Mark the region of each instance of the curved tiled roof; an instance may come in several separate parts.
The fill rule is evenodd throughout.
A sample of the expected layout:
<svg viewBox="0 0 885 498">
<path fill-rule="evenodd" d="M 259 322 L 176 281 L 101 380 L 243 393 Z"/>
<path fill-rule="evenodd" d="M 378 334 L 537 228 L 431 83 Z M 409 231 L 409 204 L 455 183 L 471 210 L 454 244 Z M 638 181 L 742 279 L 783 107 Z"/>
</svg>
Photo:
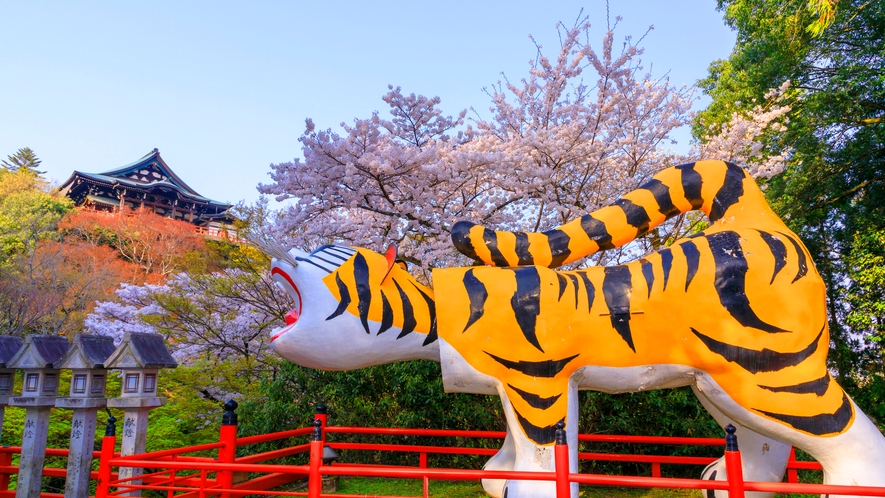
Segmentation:
<svg viewBox="0 0 885 498">
<path fill-rule="evenodd" d="M 156 147 L 153 151 L 136 161 L 118 168 L 100 173 L 89 173 L 76 171 L 60 186 L 60 190 L 65 191 L 79 178 L 98 183 L 113 185 L 121 185 L 129 188 L 153 193 L 157 190 L 171 190 L 177 192 L 181 197 L 204 204 L 208 204 L 224 208 L 230 208 L 231 204 L 210 199 L 201 195 L 191 188 L 172 171 L 162 158 Z M 147 169 L 156 168 L 159 172 L 152 172 L 152 175 L 145 175 L 152 179 L 157 178 L 163 178 L 159 181 L 141 181 L 130 177 L 138 176 L 138 172 Z M 144 180 L 144 176 L 140 179 Z"/>
</svg>

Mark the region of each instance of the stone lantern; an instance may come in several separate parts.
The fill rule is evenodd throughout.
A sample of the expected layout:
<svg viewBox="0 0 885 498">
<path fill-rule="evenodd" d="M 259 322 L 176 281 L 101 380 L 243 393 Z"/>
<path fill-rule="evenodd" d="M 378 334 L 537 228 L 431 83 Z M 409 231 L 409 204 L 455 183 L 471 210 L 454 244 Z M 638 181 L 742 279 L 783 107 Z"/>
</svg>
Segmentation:
<svg viewBox="0 0 885 498">
<path fill-rule="evenodd" d="M 3 419 L 5 412 L 5 407 L 8 405 L 9 397 L 13 395 L 13 391 L 15 380 L 15 370 L 7 366 L 10 359 L 17 353 L 21 346 L 23 341 L 20 337 L 12 336 L 0 336 L 0 436 L 2 436 Z"/>
<path fill-rule="evenodd" d="M 65 489 L 65 497 L 70 498 L 86 497 L 89 493 L 90 478 L 97 414 L 98 409 L 106 407 L 107 402 L 105 395 L 107 372 L 104 363 L 115 350 L 112 337 L 93 335 L 77 335 L 64 357 L 56 363 L 59 368 L 72 370 L 69 397 L 61 397 L 56 400 L 56 407 L 73 410 L 72 423 Z"/>
<path fill-rule="evenodd" d="M 70 346 L 66 337 L 45 335 L 27 335 L 20 349 L 7 363 L 7 367 L 24 370 L 22 395 L 11 397 L 9 405 L 26 408 L 26 414 L 21 447 L 21 456 L 16 495 L 17 498 L 35 498 L 40 496 L 50 413 L 51 408 L 55 406 L 59 383 L 59 372 L 57 363 L 65 354 Z"/>
<path fill-rule="evenodd" d="M 176 368 L 177 364 L 167 349 L 164 337 L 158 334 L 127 332 L 122 342 L 105 362 L 105 368 L 121 370 L 121 396 L 117 398 L 110 398 L 107 402 L 108 407 L 124 410 L 121 450 L 121 456 L 145 453 L 148 414 L 151 409 L 164 405 L 167 399 L 156 395 L 158 370 L 164 368 Z M 120 467 L 120 479 L 141 475 L 141 469 L 129 467 Z M 133 491 L 129 496 L 141 494 Z M 134 485 L 140 482 L 131 481 Z"/>
</svg>

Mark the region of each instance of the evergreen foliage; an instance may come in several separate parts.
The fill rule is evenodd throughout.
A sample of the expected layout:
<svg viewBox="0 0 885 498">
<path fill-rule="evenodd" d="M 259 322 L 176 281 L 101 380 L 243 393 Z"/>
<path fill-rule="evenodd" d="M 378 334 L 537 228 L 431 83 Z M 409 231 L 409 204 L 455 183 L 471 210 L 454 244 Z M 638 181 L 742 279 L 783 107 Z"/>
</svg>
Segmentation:
<svg viewBox="0 0 885 498">
<path fill-rule="evenodd" d="M 42 162 L 36 155 L 32 149 L 27 147 L 19 149 L 15 154 L 7 156 L 7 159 L 0 161 L 3 167 L 12 172 L 27 171 L 36 175 L 42 175 L 46 171 L 37 171 L 37 169 Z"/>
</svg>

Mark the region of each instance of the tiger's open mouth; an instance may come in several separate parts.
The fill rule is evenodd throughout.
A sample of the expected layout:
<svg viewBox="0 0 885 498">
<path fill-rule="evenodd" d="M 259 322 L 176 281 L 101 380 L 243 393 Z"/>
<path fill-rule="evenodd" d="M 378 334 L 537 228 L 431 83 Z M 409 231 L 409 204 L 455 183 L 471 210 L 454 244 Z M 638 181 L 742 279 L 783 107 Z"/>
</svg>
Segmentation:
<svg viewBox="0 0 885 498">
<path fill-rule="evenodd" d="M 280 287 L 293 299 L 295 306 L 286 313 L 285 318 L 286 326 L 273 332 L 270 341 L 271 343 L 293 327 L 301 315 L 302 309 L 302 302 L 300 292 L 289 274 L 278 266 L 274 266 L 271 272 L 272 280 Z"/>
<path fill-rule="evenodd" d="M 270 337 L 270 342 L 272 342 L 279 337 L 286 331 L 291 328 L 291 326 L 295 324 L 300 316 L 300 312 L 298 308 L 292 308 L 285 316 L 285 321 L 287 326 L 279 330 Z"/>
</svg>

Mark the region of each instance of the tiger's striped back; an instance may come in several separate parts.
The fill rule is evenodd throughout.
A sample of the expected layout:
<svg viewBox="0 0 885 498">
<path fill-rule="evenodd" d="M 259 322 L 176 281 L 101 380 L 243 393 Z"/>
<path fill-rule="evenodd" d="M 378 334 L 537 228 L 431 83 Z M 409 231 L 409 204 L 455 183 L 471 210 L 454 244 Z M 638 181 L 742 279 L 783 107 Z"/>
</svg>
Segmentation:
<svg viewBox="0 0 885 498">
<path fill-rule="evenodd" d="M 452 229 L 452 239 L 456 248 L 468 257 L 496 266 L 515 266 L 536 265 L 556 268 L 600 251 L 622 246 L 645 234 L 668 219 L 693 210 L 703 211 L 714 224 L 738 228 L 749 223 L 758 228 L 784 228 L 782 221 L 772 212 L 755 182 L 737 165 L 720 161 L 701 161 L 665 169 L 655 175 L 650 181 L 608 206 L 546 232 L 519 232 L 497 231 L 465 221 L 457 222 Z"/>
</svg>

